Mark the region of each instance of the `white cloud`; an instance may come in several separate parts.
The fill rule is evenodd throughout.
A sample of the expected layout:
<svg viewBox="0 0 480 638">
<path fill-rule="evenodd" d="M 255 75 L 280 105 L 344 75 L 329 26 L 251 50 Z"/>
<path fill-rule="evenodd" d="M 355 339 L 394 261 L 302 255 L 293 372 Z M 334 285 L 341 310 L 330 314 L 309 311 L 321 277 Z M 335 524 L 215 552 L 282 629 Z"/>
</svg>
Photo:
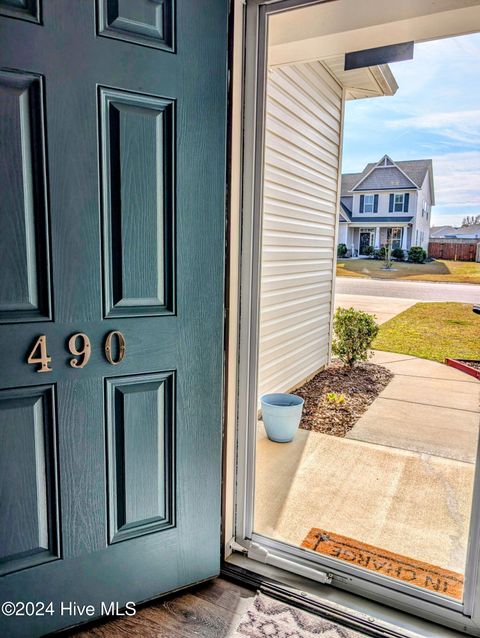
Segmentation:
<svg viewBox="0 0 480 638">
<path fill-rule="evenodd" d="M 462 110 L 450 112 L 433 112 L 415 116 L 391 120 L 385 123 L 388 127 L 396 129 L 418 129 L 424 131 L 428 131 L 466 145 L 478 145 L 480 142 L 480 109 L 474 110 Z"/>
<path fill-rule="evenodd" d="M 451 209 L 459 209 L 460 214 L 465 208 L 477 207 L 480 215 L 480 151 L 439 154 L 433 157 L 433 168 L 435 184 L 435 192 L 437 205 Z"/>
</svg>

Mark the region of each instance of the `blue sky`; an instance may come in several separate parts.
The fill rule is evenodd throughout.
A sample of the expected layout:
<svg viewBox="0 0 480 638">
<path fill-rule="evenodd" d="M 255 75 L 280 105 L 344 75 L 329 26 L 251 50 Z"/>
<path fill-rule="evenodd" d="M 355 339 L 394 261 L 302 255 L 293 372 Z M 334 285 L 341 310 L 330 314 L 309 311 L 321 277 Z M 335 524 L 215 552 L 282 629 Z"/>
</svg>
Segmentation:
<svg viewBox="0 0 480 638">
<path fill-rule="evenodd" d="M 368 162 L 377 161 L 386 153 L 394 160 L 432 158 L 434 168 L 436 205 L 433 209 L 432 225 L 449 224 L 460 225 L 464 216 L 480 214 L 480 33 L 415 45 L 414 60 L 392 64 L 391 68 L 400 88 L 394 96 L 350 101 L 346 105 L 342 172 L 360 172 Z"/>
</svg>

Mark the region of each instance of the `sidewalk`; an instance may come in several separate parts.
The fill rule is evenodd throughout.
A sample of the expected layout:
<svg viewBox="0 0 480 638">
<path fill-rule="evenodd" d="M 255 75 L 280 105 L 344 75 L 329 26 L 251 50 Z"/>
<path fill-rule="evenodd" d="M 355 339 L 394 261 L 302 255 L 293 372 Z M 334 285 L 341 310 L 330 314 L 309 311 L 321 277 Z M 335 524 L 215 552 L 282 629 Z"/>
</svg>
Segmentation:
<svg viewBox="0 0 480 638">
<path fill-rule="evenodd" d="M 372 296 L 357 294 L 345 294 L 337 293 L 335 296 L 335 311 L 338 307 L 347 308 L 352 307 L 357 310 L 361 310 L 369 313 L 375 315 L 377 323 L 382 324 L 417 303 L 418 300 L 414 299 L 391 297 Z"/>
<path fill-rule="evenodd" d="M 479 421 L 479 383 L 473 378 L 453 368 L 431 361 L 405 355 L 376 351 L 371 361 L 385 366 L 395 374 L 394 378 L 347 435 L 348 438 L 406 450 L 474 463 L 476 455 Z"/>
<path fill-rule="evenodd" d="M 256 475 L 255 531 L 299 546 L 312 527 L 319 527 L 406 556 L 463 573 L 465 566 L 479 421 L 480 383 L 455 370 L 434 362 L 383 352 L 374 356 L 394 372 L 395 377 L 357 423 L 345 439 L 299 429 L 293 443 L 279 444 L 267 440 L 261 422 L 258 431 Z"/>
</svg>

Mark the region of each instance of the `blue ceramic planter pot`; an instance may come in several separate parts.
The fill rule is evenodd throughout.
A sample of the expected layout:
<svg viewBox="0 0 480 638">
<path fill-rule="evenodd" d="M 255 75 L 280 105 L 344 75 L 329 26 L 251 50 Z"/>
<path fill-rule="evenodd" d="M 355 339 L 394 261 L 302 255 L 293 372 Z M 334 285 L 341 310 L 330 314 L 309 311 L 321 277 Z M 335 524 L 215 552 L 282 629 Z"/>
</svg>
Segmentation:
<svg viewBox="0 0 480 638">
<path fill-rule="evenodd" d="M 263 421 L 268 438 L 275 442 L 288 442 L 292 441 L 300 423 L 304 401 L 301 397 L 292 394 L 282 393 L 273 393 L 261 396 L 261 401 Z"/>
</svg>

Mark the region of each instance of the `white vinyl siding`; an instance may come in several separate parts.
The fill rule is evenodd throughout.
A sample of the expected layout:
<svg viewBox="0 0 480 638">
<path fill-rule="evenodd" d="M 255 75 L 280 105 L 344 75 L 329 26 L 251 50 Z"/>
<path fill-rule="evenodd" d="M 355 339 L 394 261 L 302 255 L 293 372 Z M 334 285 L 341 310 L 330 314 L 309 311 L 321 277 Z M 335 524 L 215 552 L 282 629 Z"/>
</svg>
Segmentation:
<svg viewBox="0 0 480 638">
<path fill-rule="evenodd" d="M 415 242 L 411 245 L 418 245 L 423 247 L 427 252 L 429 242 L 431 219 L 431 201 L 430 182 L 428 172 L 424 179 L 421 190 L 418 196 L 418 200 L 416 204 L 415 233 L 414 232 Z"/>
<path fill-rule="evenodd" d="M 392 191 L 378 192 L 378 211 L 374 214 L 380 216 L 413 217 L 415 214 L 417 203 L 417 192 L 413 190 L 408 191 L 409 193 L 409 212 L 389 212 L 389 198 Z M 360 213 L 360 194 L 355 192 L 353 199 L 352 207 L 354 221 L 358 222 L 362 222 L 362 216 L 365 216 L 365 213 Z M 372 212 L 367 215 L 373 216 Z"/>
<path fill-rule="evenodd" d="M 340 147 L 341 139 L 342 88 L 318 61 L 271 69 L 268 74 L 267 97 L 264 200 L 262 251 L 259 381 L 259 393 L 290 390 L 328 362 L 334 261 L 336 252 L 335 232 L 337 220 L 336 212 Z"/>
</svg>

